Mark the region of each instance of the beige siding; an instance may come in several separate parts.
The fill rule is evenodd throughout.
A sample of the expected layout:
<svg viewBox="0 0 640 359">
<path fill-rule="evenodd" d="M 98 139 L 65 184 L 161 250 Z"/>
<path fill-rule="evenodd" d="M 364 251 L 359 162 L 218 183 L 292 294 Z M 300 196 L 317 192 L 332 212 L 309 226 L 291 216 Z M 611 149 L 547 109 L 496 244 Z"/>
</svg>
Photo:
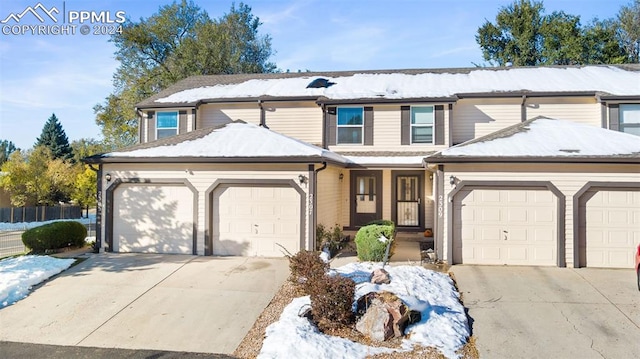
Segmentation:
<svg viewBox="0 0 640 359">
<path fill-rule="evenodd" d="M 382 219 L 386 219 L 391 220 L 391 198 L 393 189 L 392 186 L 392 176 L 390 170 L 383 170 L 382 175 Z"/>
<path fill-rule="evenodd" d="M 486 135 L 504 128 L 521 122 L 521 98 L 502 98 L 500 99 L 460 99 L 454 106 L 454 117 L 452 123 L 452 135 L 453 145 Z"/>
<path fill-rule="evenodd" d="M 569 120 L 585 124 L 601 127 L 602 123 L 601 114 L 601 105 L 592 97 L 587 98 L 528 98 L 526 102 L 526 114 L 527 120 L 538 116 L 542 116 L 556 119 Z"/>
<path fill-rule="evenodd" d="M 345 197 L 343 184 L 349 180 L 346 175 L 340 181 L 340 173 L 344 175 L 347 171 L 338 167 L 330 166 L 318 173 L 318 181 L 317 196 L 316 200 L 318 213 L 317 214 L 317 224 L 323 224 L 326 228 L 331 228 L 337 225 L 342 227 L 346 224 L 343 221 L 343 201 L 348 201 Z"/>
<path fill-rule="evenodd" d="M 566 202 L 565 223 L 565 237 L 566 245 L 565 250 L 567 267 L 573 266 L 573 195 L 589 181 L 610 182 L 630 182 L 637 181 L 640 175 L 640 167 L 636 165 L 588 165 L 566 164 L 545 165 L 515 164 L 502 165 L 492 164 L 461 165 L 452 164 L 445 166 L 444 177 L 446 181 L 444 188 L 447 203 L 444 208 L 445 227 L 443 248 L 446 255 L 450 237 L 446 223 L 446 218 L 451 215 L 450 210 L 449 194 L 455 187 L 448 184 L 448 178 L 453 175 L 460 181 L 476 180 L 481 181 L 549 181 L 565 195 Z"/>
<path fill-rule="evenodd" d="M 103 191 L 118 178 L 163 179 L 186 179 L 198 190 L 198 204 L 197 251 L 199 255 L 204 255 L 205 224 L 208 220 L 205 215 L 206 198 L 205 194 L 208 188 L 218 179 L 254 180 L 259 179 L 282 179 L 291 180 L 297 183 L 299 174 L 307 174 L 307 165 L 280 165 L 274 169 L 274 165 L 258 165 L 254 164 L 242 165 L 227 164 L 223 165 L 197 164 L 104 164 L 103 169 L 104 174 L 110 173 L 112 180 L 108 183 L 103 177 L 102 181 Z M 307 229 L 308 225 L 305 220 L 303 231 L 305 235 L 305 247 L 310 246 Z M 308 192 L 308 185 L 299 186 L 304 192 Z M 103 199 L 107 199 L 103 192 Z M 307 208 L 303 209 L 306 214 Z M 104 239 L 104 231 L 102 234 Z"/>
<path fill-rule="evenodd" d="M 424 216 L 425 214 L 424 222 L 425 228 L 431 228 L 433 231 L 434 225 L 434 216 L 435 204 L 433 192 L 433 174 L 430 172 L 425 172 L 425 186 L 424 191 L 425 195 L 424 204 Z"/>
<path fill-rule="evenodd" d="M 260 122 L 260 111 L 257 101 L 255 103 L 237 104 L 206 104 L 199 107 L 197 115 L 197 129 L 223 125 L 232 121 L 241 120 L 248 123 L 259 124 Z"/>
<path fill-rule="evenodd" d="M 322 145 L 322 132 L 323 116 L 322 109 L 314 102 L 307 102 L 281 103 L 274 102 L 263 104 L 266 125 L 273 131 L 310 143 L 317 145 Z"/>
</svg>

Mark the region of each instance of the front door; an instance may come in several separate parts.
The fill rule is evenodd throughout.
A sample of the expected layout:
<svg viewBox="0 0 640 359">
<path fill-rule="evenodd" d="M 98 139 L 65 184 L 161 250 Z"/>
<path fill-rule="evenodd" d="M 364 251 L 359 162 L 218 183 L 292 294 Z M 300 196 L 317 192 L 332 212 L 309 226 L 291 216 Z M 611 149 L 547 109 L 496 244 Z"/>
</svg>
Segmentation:
<svg viewBox="0 0 640 359">
<path fill-rule="evenodd" d="M 422 204 L 423 196 L 423 172 L 394 172 L 394 191 L 395 197 L 394 204 L 395 214 L 394 219 L 398 227 L 410 227 L 423 228 L 423 208 Z"/>
<path fill-rule="evenodd" d="M 381 219 L 382 211 L 382 194 L 381 171 L 351 171 L 351 227 L 360 227 L 374 220 Z"/>
</svg>

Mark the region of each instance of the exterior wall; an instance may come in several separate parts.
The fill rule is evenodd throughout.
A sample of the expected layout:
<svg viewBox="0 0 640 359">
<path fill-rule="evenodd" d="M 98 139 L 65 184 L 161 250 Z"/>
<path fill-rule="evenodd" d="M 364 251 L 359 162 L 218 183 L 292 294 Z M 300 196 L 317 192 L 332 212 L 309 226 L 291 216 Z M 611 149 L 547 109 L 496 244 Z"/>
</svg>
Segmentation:
<svg viewBox="0 0 640 359">
<path fill-rule="evenodd" d="M 345 225 L 343 221 L 343 209 L 342 202 L 344 197 L 343 184 L 347 180 L 345 174 L 347 170 L 337 167 L 329 166 L 325 169 L 318 173 L 318 183 L 316 203 L 317 205 L 317 224 L 322 224 L 328 228 L 332 228 L 336 225 L 342 228 Z M 340 174 L 343 174 L 343 179 L 340 181 Z"/>
<path fill-rule="evenodd" d="M 451 123 L 452 128 L 452 146 L 469 140 L 480 137 L 521 122 L 521 98 L 505 98 L 477 99 L 460 99 L 454 106 L 453 113 L 454 111 L 453 119 Z"/>
<path fill-rule="evenodd" d="M 323 129 L 322 127 L 323 117 L 322 109 L 314 102 L 290 102 L 286 103 L 280 102 L 266 102 L 262 104 L 265 111 L 265 122 L 268 128 L 274 131 L 303 141 L 309 143 L 321 146 Z"/>
<path fill-rule="evenodd" d="M 449 195 L 455 187 L 449 184 L 448 180 L 451 175 L 458 181 L 549 181 L 565 195 L 566 210 L 565 215 L 565 257 L 568 268 L 573 266 L 574 250 L 573 245 L 574 241 L 573 220 L 574 216 L 573 195 L 583 187 L 588 181 L 613 182 L 630 182 L 637 181 L 640 175 L 640 167 L 632 165 L 624 165 L 608 164 L 604 165 L 574 164 L 449 164 L 444 166 L 444 176 L 445 180 L 444 191 L 445 204 L 444 213 L 443 243 L 441 243 L 446 260 L 450 262 L 451 258 L 446 258 L 452 239 L 450 235 L 452 229 L 448 227 L 447 220 L 451 214 L 451 199 Z"/>
<path fill-rule="evenodd" d="M 442 150 L 449 147 L 449 118 L 451 113 L 448 109 L 448 104 L 444 104 L 444 145 L 424 144 L 401 145 L 401 105 L 381 105 L 373 106 L 373 145 L 339 145 L 329 146 L 329 150 L 340 152 L 368 152 L 373 151 L 414 152 L 425 152 Z M 417 106 L 425 106 L 425 104 L 414 104 Z"/>
<path fill-rule="evenodd" d="M 199 107 L 197 112 L 196 127 L 198 129 L 219 126 L 237 120 L 241 120 L 248 123 L 256 124 L 260 124 L 260 110 L 257 101 L 243 104 L 205 104 Z"/>
<path fill-rule="evenodd" d="M 109 183 L 102 177 L 102 199 L 106 202 L 106 191 L 115 179 L 129 179 L 133 178 L 148 179 L 185 179 L 196 188 L 198 193 L 197 220 L 197 255 L 204 255 L 205 241 L 205 226 L 209 219 L 205 216 L 207 203 L 206 191 L 215 181 L 220 179 L 253 180 L 271 179 L 278 180 L 293 180 L 297 185 L 299 174 L 307 175 L 307 165 L 285 165 L 251 164 L 244 165 L 226 164 L 221 165 L 209 164 L 103 164 L 103 175 L 110 174 L 112 179 Z M 305 217 L 304 225 L 300 227 L 304 235 L 306 249 L 310 249 L 308 216 Z M 104 250 L 106 241 L 105 226 L 101 228 L 103 241 L 102 246 Z M 308 195 L 309 186 L 304 184 L 299 187 Z M 308 209 L 304 208 L 302 213 L 308 213 Z M 104 202 L 102 208 L 107 208 Z M 103 210 L 103 216 L 108 214 Z"/>
<path fill-rule="evenodd" d="M 569 120 L 585 124 L 601 127 L 602 123 L 601 104 L 597 102 L 595 98 L 591 97 L 583 98 L 527 98 L 526 103 L 526 118 L 529 119 L 539 116 L 543 116 L 556 119 Z"/>
</svg>

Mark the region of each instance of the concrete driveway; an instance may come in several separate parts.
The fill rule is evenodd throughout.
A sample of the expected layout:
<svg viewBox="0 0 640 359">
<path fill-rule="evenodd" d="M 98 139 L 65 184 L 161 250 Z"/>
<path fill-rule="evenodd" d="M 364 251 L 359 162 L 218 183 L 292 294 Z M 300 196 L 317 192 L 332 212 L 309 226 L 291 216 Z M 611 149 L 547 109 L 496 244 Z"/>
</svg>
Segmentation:
<svg viewBox="0 0 640 359">
<path fill-rule="evenodd" d="M 637 288 L 633 269 L 580 269 L 531 267 L 469 266 L 461 265 L 450 267 L 454 274 L 465 305 L 472 320 L 472 329 L 482 358 L 640 358 L 640 293 Z"/>
<path fill-rule="evenodd" d="M 145 349 L 228 354 L 232 353 L 289 274 L 287 259 L 224 257 L 202 257 L 181 255 L 125 254 L 97 254 L 36 289 L 30 296 L 15 304 L 0 310 L 0 341 L 112 348 Z"/>
</svg>

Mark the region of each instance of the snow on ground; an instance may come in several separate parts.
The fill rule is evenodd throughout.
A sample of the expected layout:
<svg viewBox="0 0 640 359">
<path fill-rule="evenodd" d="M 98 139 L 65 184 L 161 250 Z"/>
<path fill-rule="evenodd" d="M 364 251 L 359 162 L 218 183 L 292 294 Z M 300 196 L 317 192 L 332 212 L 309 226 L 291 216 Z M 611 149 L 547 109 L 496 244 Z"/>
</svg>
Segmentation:
<svg viewBox="0 0 640 359">
<path fill-rule="evenodd" d="M 381 263 L 352 263 L 334 270 L 340 275 L 351 278 L 357 283 L 355 299 L 370 292 L 389 291 L 401 298 L 410 309 L 421 311 L 422 320 L 406 328 L 407 338 L 403 340 L 402 348 L 396 351 L 409 351 L 415 344 L 436 347 L 448 358 L 459 358 L 455 352 L 465 344 L 470 334 L 467 318 L 452 280 L 448 275 L 428 270 L 418 266 L 389 266 L 385 268 L 391 276 L 391 283 L 379 285 L 368 283 L 370 273 L 376 268 L 382 268 Z M 284 310 L 279 320 L 268 327 L 259 358 L 364 358 L 369 355 L 391 351 L 395 349 L 371 347 L 344 339 L 323 334 L 305 318 L 301 318 L 297 314 L 305 307 L 310 305 L 310 296 L 305 296 L 293 300 Z"/>
<path fill-rule="evenodd" d="M 12 304 L 26 297 L 29 293 L 31 287 L 40 283 L 52 276 L 61 272 L 71 266 L 75 259 L 62 259 L 46 256 L 33 256 L 29 255 L 6 259 L 0 261 L 0 309 Z"/>
<path fill-rule="evenodd" d="M 0 222 L 0 231 L 24 230 L 55 222 L 62 221 L 76 221 L 86 225 L 87 224 L 94 223 L 96 222 L 96 218 L 95 214 L 89 214 L 89 218 L 71 219 L 67 219 L 59 220 L 61 219 L 47 221 L 35 222 L 22 222 L 10 223 Z"/>
</svg>

